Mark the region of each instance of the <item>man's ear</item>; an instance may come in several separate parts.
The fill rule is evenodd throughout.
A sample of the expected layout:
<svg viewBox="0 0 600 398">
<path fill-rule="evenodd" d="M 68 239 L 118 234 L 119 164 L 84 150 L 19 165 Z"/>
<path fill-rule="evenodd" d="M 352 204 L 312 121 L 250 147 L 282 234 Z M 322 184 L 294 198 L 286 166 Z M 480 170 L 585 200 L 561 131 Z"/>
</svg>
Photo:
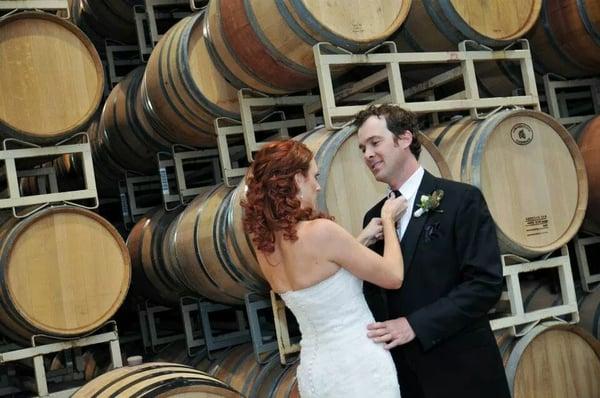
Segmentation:
<svg viewBox="0 0 600 398">
<path fill-rule="evenodd" d="M 410 147 L 411 144 L 413 139 L 414 139 L 414 134 L 409 130 L 405 130 L 403 134 L 399 137 L 402 142 L 402 146 L 403 148 L 407 148 Z"/>
</svg>

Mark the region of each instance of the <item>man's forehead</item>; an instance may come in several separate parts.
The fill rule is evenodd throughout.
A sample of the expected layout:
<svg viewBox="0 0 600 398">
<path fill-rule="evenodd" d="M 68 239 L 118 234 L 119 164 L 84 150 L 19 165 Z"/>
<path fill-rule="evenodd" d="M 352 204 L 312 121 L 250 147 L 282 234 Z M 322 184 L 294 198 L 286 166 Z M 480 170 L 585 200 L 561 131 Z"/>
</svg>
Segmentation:
<svg viewBox="0 0 600 398">
<path fill-rule="evenodd" d="M 369 124 L 365 123 L 358 129 L 358 137 L 360 142 L 366 142 L 371 139 L 377 137 L 382 137 L 390 133 L 387 128 L 387 125 L 384 119 L 384 123 L 373 123 Z"/>
</svg>

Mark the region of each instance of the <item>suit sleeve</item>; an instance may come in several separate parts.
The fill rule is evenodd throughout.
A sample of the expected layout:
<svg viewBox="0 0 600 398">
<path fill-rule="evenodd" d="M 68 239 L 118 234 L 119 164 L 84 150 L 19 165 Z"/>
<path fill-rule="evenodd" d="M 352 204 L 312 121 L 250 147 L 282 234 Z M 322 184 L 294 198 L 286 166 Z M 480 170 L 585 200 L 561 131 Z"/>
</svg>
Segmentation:
<svg viewBox="0 0 600 398">
<path fill-rule="evenodd" d="M 465 191 L 465 197 L 459 206 L 454 223 L 455 249 L 459 264 L 457 284 L 447 295 L 409 315 L 408 320 L 425 350 L 452 336 L 473 322 L 480 321 L 497 302 L 501 294 L 503 282 L 503 275 L 495 226 L 481 192 L 474 187 Z"/>
</svg>

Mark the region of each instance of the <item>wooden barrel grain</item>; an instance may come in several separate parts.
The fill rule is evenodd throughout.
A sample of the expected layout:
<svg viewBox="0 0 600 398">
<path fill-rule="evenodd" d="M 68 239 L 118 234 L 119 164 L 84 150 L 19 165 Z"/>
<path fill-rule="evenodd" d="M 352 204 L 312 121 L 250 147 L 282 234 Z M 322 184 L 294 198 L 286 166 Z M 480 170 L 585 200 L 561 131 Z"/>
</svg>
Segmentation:
<svg viewBox="0 0 600 398">
<path fill-rule="evenodd" d="M 576 140 L 582 155 L 586 170 L 588 179 L 589 195 L 588 205 L 586 215 L 594 224 L 600 224 L 600 156 L 598 156 L 600 152 L 600 116 L 596 116 L 570 130 Z"/>
<path fill-rule="evenodd" d="M 411 4 L 411 0 L 375 0 L 368 2 L 357 0 L 340 1 L 298 0 L 267 1 L 255 0 L 216 0 L 209 2 L 206 34 L 213 60 L 221 72 L 238 88 L 248 87 L 268 93 L 279 94 L 307 89 L 317 85 L 316 68 L 313 55 L 313 45 L 319 42 L 328 42 L 354 52 L 365 51 L 386 39 L 403 23 Z"/>
<path fill-rule="evenodd" d="M 598 75 L 600 68 L 600 2 L 591 0 L 544 0 L 540 18 L 528 37 L 530 42 L 532 55 L 538 72 L 542 74 L 549 73 L 558 74 L 567 78 L 577 78 Z"/>
<path fill-rule="evenodd" d="M 108 157 L 110 163 L 117 163 L 120 169 L 143 173 L 156 172 L 156 153 L 160 151 L 167 151 L 170 144 L 152 130 L 146 130 L 140 121 L 136 112 L 136 102 L 139 98 L 138 93 L 145 67 L 138 67 L 130 73 L 112 89 L 103 107 L 99 130 L 95 136 L 95 142 L 92 148 L 97 152 L 103 152 L 105 155 L 97 154 L 97 158 Z"/>
<path fill-rule="evenodd" d="M 197 196 L 173 223 L 166 242 L 174 256 L 173 261 L 179 272 L 181 281 L 194 293 L 217 302 L 232 304 L 243 304 L 246 293 L 253 292 L 264 292 L 268 290 L 244 231 L 233 231 L 233 225 L 236 221 L 233 214 L 240 212 L 239 203 L 235 205 L 236 191 L 222 184 L 212 188 Z"/>
<path fill-rule="evenodd" d="M 240 118 L 237 91 L 218 71 L 208 54 L 207 44 L 203 34 L 204 13 L 200 12 L 184 19 L 177 23 L 164 35 L 151 54 L 141 86 L 141 100 L 147 121 L 169 142 L 201 147 L 216 146 L 216 138 L 213 127 L 214 118 L 223 116 L 236 119 Z"/>
<path fill-rule="evenodd" d="M 600 2 L 587 0 L 549 0 L 542 2 L 542 7 L 539 19 L 526 37 L 529 43 L 538 85 L 542 84 L 542 76 L 549 73 L 559 75 L 570 79 L 597 76 L 600 70 Z M 513 90 L 523 87 L 521 71 L 519 65 L 513 62 L 499 62 L 495 63 L 485 63 L 478 69 L 481 82 L 482 95 L 503 96 L 511 96 Z"/>
<path fill-rule="evenodd" d="M 550 116 L 541 112 L 526 110 L 503 110 L 483 120 L 476 120 L 466 117 L 427 130 L 425 134 L 434 141 L 450 166 L 453 179 L 477 186 L 482 191 L 496 225 L 501 251 L 528 257 L 534 257 L 554 250 L 569 242 L 582 224 L 588 199 L 588 186 L 583 159 L 575 142 L 563 126 Z"/>
<path fill-rule="evenodd" d="M 457 50 L 458 43 L 464 40 L 472 40 L 489 47 L 503 47 L 525 35 L 534 25 L 539 15 L 542 4 L 541 0 L 493 0 L 482 1 L 460 0 L 421 0 L 414 1 L 405 23 L 393 37 L 398 46 L 400 51 L 450 51 Z"/>
<path fill-rule="evenodd" d="M 600 339 L 600 286 L 596 286 L 591 292 L 582 296 L 579 300 L 579 311 L 580 319 L 579 326 L 583 328 L 597 339 Z"/>
<path fill-rule="evenodd" d="M 129 43 L 134 44 L 137 40 L 133 6 L 136 4 L 144 4 L 143 0 L 69 0 L 72 20 L 77 25 L 93 40 L 101 51 L 103 51 L 105 37 L 123 43 Z"/>
<path fill-rule="evenodd" d="M 579 327 L 560 324 L 541 324 L 530 331 L 523 337 L 516 338 L 505 332 L 496 332 L 496 339 L 502 356 L 509 385 L 513 398 L 545 398 L 549 397 L 562 398 L 595 397 L 600 395 L 600 342 Z"/>
<path fill-rule="evenodd" d="M 188 291 L 179 279 L 171 258 L 164 250 L 169 248 L 165 243 L 167 231 L 170 225 L 180 212 L 167 212 L 161 207 L 157 207 L 139 219 L 129 234 L 126 242 L 131 258 L 133 272 L 132 289 L 132 294 L 142 298 L 152 299 L 156 302 L 173 304 L 178 303 L 181 296 L 186 295 Z"/>
<path fill-rule="evenodd" d="M 243 396 L 226 384 L 215 378 L 205 373 L 186 366 L 162 362 L 153 362 L 141 365 L 124 367 L 113 370 L 98 377 L 85 385 L 74 394 L 72 398 L 84 398 L 93 397 L 98 398 L 121 397 L 144 397 L 161 398 L 172 397 L 243 398 Z"/>
<path fill-rule="evenodd" d="M 256 385 L 257 378 L 262 368 L 262 367 L 256 360 L 251 344 L 244 344 L 233 348 L 226 353 L 221 359 L 213 363 L 208 373 L 227 384 L 238 391 L 243 395 L 249 398 L 251 397 L 250 393 Z"/>
<path fill-rule="evenodd" d="M 32 335 L 40 334 L 63 337 L 72 337 L 89 333 L 107 322 L 120 307 L 127 293 L 131 276 L 130 260 L 124 242 L 115 229 L 105 219 L 90 211 L 73 207 L 59 206 L 45 209 L 27 218 L 19 220 L 4 214 L 0 231 L 0 279 L 3 285 L 0 297 L 0 328 L 5 336 L 20 342 L 29 340 Z"/>
<path fill-rule="evenodd" d="M 179 340 L 168 344 L 160 349 L 152 358 L 150 362 L 166 362 L 179 364 L 192 367 L 198 370 L 208 373 L 208 371 L 214 362 L 221 358 L 222 355 L 222 351 L 211 352 L 211 358 L 210 360 L 204 351 L 199 352 L 192 356 L 189 355 L 185 340 Z"/>
<path fill-rule="evenodd" d="M 264 397 L 271 398 L 300 398 L 297 381 L 296 373 L 299 362 L 295 362 L 290 365 L 282 365 L 278 356 L 274 356 L 262 367 L 261 371 L 257 377 L 254 388 L 250 393 L 249 397 L 256 398 Z"/>
<path fill-rule="evenodd" d="M 208 373 L 229 385 L 248 398 L 294 398 L 299 396 L 296 378 L 296 371 L 298 363 L 291 365 L 282 365 L 277 351 L 270 353 L 261 365 L 257 362 L 251 344 L 245 344 L 230 349 L 218 360 L 211 365 Z"/>
<path fill-rule="evenodd" d="M 0 134 L 5 138 L 9 137 L 40 144 L 56 142 L 74 133 L 82 131 L 94 114 L 100 103 L 104 87 L 104 71 L 98 54 L 89 39 L 74 25 L 60 18 L 47 13 L 35 12 L 23 12 L 0 20 L 0 92 L 4 94 L 0 100 Z"/>
</svg>

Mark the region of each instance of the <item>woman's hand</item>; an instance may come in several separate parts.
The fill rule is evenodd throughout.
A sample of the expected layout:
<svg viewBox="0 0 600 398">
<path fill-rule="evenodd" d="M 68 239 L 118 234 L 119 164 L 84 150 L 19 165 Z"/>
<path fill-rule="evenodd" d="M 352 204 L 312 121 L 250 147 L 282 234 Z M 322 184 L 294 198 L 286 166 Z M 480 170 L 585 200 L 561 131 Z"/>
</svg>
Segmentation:
<svg viewBox="0 0 600 398">
<path fill-rule="evenodd" d="M 361 231 L 357 238 L 358 241 L 365 246 L 369 246 L 373 244 L 378 240 L 383 239 L 383 229 L 382 222 L 381 218 L 372 218 L 368 225 Z"/>
<path fill-rule="evenodd" d="M 388 198 L 385 202 L 381 210 L 381 220 L 390 220 L 394 222 L 398 221 L 408 206 L 408 202 L 402 195 L 397 198 Z"/>
</svg>

